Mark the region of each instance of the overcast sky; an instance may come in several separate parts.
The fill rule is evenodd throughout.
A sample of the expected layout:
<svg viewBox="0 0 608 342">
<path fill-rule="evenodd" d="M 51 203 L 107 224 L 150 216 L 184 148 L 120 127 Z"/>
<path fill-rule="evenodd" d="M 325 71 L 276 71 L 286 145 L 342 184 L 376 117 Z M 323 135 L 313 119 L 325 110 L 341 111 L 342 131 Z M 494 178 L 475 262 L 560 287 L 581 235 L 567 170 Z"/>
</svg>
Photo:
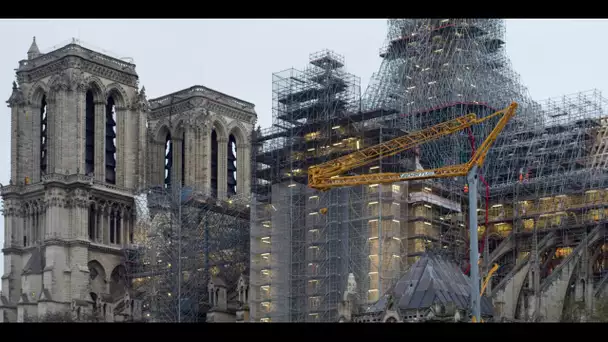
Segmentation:
<svg viewBox="0 0 608 342">
<path fill-rule="evenodd" d="M 310 53 L 324 49 L 330 49 L 345 56 L 347 70 L 361 78 L 362 92 L 366 88 L 369 78 L 378 68 L 381 61 L 377 54 L 386 37 L 386 20 L 136 20 L 0 20 L 0 101 L 9 99 L 15 69 L 19 60 L 24 59 L 34 35 L 42 52 L 51 51 L 56 45 L 67 44 L 74 36 L 97 50 L 114 56 L 134 58 L 141 84 L 145 86 L 149 99 L 195 85 L 203 85 L 256 104 L 259 123 L 264 127 L 271 125 L 272 91 L 272 73 L 292 67 L 305 67 Z M 597 88 L 608 93 L 608 68 L 604 67 L 608 50 L 605 46 L 605 38 L 608 34 L 608 20 L 507 20 L 506 47 L 514 68 L 518 72 L 535 100 Z M 0 160 L 4 166 L 0 170 L 0 183 L 8 184 L 10 171 L 10 109 L 4 106 L 0 116 Z M 0 246 L 4 236 L 3 231 L 0 235 Z M 0 231 L 4 230 L 0 218 Z M 4 264 L 0 263 L 0 275 Z"/>
</svg>

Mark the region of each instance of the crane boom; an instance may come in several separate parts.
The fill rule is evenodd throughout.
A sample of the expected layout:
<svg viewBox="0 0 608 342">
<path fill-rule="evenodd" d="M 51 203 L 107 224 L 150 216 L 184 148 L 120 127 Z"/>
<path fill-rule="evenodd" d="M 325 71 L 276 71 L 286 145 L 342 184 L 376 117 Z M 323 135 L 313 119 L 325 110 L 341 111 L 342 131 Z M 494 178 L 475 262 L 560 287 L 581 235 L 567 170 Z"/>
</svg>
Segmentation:
<svg viewBox="0 0 608 342">
<path fill-rule="evenodd" d="M 481 166 L 490 148 L 499 134 L 514 115 L 517 107 L 517 103 L 513 103 L 508 107 L 482 118 L 477 118 L 475 114 L 470 114 L 429 127 L 349 154 L 321 164 L 310 167 L 308 171 L 309 187 L 323 191 L 336 187 L 370 184 L 392 183 L 396 182 L 423 179 L 465 176 L 470 169 L 475 165 Z M 502 115 L 495 127 L 477 150 L 469 162 L 457 165 L 446 166 L 438 168 L 400 173 L 381 173 L 350 176 L 339 176 L 340 174 L 365 165 L 377 159 L 391 156 L 410 149 L 423 143 L 437 139 L 486 121 Z"/>
</svg>

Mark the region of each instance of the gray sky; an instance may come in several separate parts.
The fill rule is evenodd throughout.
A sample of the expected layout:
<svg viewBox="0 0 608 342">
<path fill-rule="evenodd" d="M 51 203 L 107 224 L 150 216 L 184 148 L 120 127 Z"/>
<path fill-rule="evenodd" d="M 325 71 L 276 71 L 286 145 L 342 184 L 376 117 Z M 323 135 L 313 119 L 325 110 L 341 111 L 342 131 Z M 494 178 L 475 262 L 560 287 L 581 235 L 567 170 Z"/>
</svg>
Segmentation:
<svg viewBox="0 0 608 342">
<path fill-rule="evenodd" d="M 386 37 L 386 20 L 120 20 L 0 20 L 0 81 L 0 101 L 9 99 L 15 69 L 19 60 L 24 59 L 34 35 L 42 52 L 50 51 L 55 45 L 66 44 L 73 36 L 101 52 L 108 51 L 111 55 L 134 58 L 140 78 L 140 84 L 145 86 L 149 99 L 198 84 L 232 95 L 255 104 L 259 123 L 264 127 L 271 125 L 272 93 L 272 73 L 292 67 L 301 68 L 307 63 L 309 54 L 323 49 L 330 49 L 345 56 L 347 70 L 361 78 L 362 92 L 366 87 L 371 74 L 377 70 L 381 61 L 377 54 Z M 608 95 L 608 69 L 604 65 L 608 50 L 604 43 L 608 30 L 608 20 L 507 20 L 506 48 L 514 67 L 535 100 L 597 88 Z M 0 169 L 0 183 L 8 184 L 10 172 L 10 108 L 2 107 L 0 118 L 0 160 L 5 166 Z M 0 247 L 3 243 L 3 223 L 0 217 Z M 0 275 L 4 265 L 0 262 Z"/>
</svg>

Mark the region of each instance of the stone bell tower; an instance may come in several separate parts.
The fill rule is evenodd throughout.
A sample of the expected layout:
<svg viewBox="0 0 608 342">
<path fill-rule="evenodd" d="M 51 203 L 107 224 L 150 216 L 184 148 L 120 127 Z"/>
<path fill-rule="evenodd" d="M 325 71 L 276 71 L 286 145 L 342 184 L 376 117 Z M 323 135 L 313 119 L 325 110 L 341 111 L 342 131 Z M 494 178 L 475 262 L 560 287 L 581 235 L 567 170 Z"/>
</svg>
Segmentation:
<svg viewBox="0 0 608 342">
<path fill-rule="evenodd" d="M 3 186 L 5 236 L 3 250 L 5 265 L 0 296 L 0 322 L 25 321 L 33 317 L 69 309 L 75 301 L 93 303 L 118 301 L 125 293 L 124 270 L 121 261 L 121 248 L 131 242 L 134 223 L 134 190 L 145 184 L 144 174 L 147 101 L 143 92 L 138 90 L 138 78 L 134 64 L 87 49 L 76 41 L 42 55 L 34 39 L 25 60 L 20 60 L 8 105 L 11 109 L 11 183 Z"/>
</svg>

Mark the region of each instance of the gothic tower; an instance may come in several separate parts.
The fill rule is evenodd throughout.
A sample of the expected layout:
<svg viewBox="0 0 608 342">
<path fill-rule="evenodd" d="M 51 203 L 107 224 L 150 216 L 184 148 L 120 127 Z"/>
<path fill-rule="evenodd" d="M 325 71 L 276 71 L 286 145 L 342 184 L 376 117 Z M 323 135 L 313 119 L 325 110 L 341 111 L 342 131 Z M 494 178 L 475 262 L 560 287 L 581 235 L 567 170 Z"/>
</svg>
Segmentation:
<svg viewBox="0 0 608 342">
<path fill-rule="evenodd" d="M 257 118 L 253 104 L 238 99 L 203 86 L 194 86 L 165 96 L 150 100 L 148 156 L 149 164 L 147 182 L 148 186 L 162 186 L 169 189 L 172 185 L 194 188 L 200 191 L 207 191 L 209 195 L 221 200 L 237 195 L 248 195 L 250 191 L 251 174 L 250 161 L 251 155 L 250 136 Z"/>
<path fill-rule="evenodd" d="M 144 185 L 145 140 L 147 103 L 143 92 L 138 91 L 138 78 L 134 64 L 95 52 L 80 45 L 76 41 L 46 54 L 41 54 L 34 39 L 25 60 L 20 61 L 11 97 L 7 102 L 11 110 L 11 173 L 10 184 L 2 188 L 5 222 L 4 257 L 5 273 L 2 277 L 0 321 L 27 321 L 30 317 L 68 310 L 78 302 L 86 301 L 98 308 L 114 305 L 125 294 L 124 273 L 121 263 L 121 248 L 131 242 L 134 222 L 134 190 Z"/>
</svg>

